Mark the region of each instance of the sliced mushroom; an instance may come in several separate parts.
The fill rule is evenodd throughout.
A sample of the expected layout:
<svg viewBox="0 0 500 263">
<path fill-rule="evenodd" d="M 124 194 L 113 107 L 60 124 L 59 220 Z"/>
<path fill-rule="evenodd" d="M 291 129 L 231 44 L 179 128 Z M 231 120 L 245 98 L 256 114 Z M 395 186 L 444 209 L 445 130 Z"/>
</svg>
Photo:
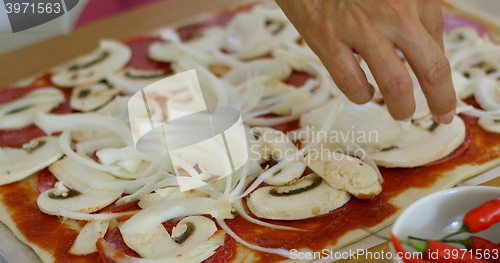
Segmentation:
<svg viewBox="0 0 500 263">
<path fill-rule="evenodd" d="M 13 148 L 0 148 L 3 153 L 0 153 L 0 186 L 21 180 L 45 168 L 62 157 L 63 154 L 59 145 L 59 139 L 56 137 L 42 137 L 33 140 L 26 144 L 21 149 Z"/>
<path fill-rule="evenodd" d="M 250 210 L 255 216 L 266 219 L 285 220 L 295 220 L 309 218 L 327 213 L 344 205 L 350 198 L 350 194 L 344 191 L 334 189 L 316 174 L 311 174 L 302 178 L 292 185 L 286 186 L 268 186 L 260 188 L 253 192 L 248 199 L 247 204 Z"/>
<path fill-rule="evenodd" d="M 84 112 L 92 111 L 98 109 L 102 107 L 112 100 L 115 96 L 121 92 L 119 88 L 103 83 L 96 84 L 85 86 L 80 86 L 72 90 L 70 105 L 73 109 Z"/>
<path fill-rule="evenodd" d="M 217 230 L 215 223 L 210 219 L 206 217 L 200 216 L 192 216 L 184 218 L 180 221 L 172 231 L 172 238 L 180 247 L 174 252 L 178 254 L 183 254 L 189 251 L 202 244 L 212 236 Z"/>
<path fill-rule="evenodd" d="M 478 35 L 477 31 L 472 28 L 468 27 L 460 27 L 453 30 L 452 32 L 445 34 L 444 40 L 444 44 L 447 57 L 462 49 L 466 48 L 486 44 L 485 40 Z"/>
<path fill-rule="evenodd" d="M 177 199 L 181 199 L 195 197 L 209 197 L 210 195 L 196 189 L 191 189 L 186 191 L 182 191 L 177 187 L 169 187 L 157 189 L 152 193 L 147 194 L 140 198 L 138 205 L 143 209 L 147 208 L 160 203 L 167 199 L 167 198 L 171 200 Z"/>
<path fill-rule="evenodd" d="M 117 191 L 91 189 L 83 193 L 73 189 L 69 189 L 66 191 L 61 192 L 60 189 L 54 188 L 40 194 L 37 200 L 37 206 L 44 213 L 52 215 L 60 215 L 59 209 L 64 208 L 76 212 L 81 212 L 90 213 L 95 212 L 111 204 L 119 198 L 122 193 Z"/>
<path fill-rule="evenodd" d="M 89 85 L 100 81 L 104 79 L 107 73 L 117 71 L 126 65 L 130 59 L 132 54 L 130 48 L 126 45 L 114 40 L 101 40 L 99 48 L 91 53 L 87 55 L 78 58 L 71 62 L 64 68 L 60 71 L 53 74 L 51 78 L 51 81 L 58 86 L 65 87 L 72 87 L 82 85 Z"/>
<path fill-rule="evenodd" d="M 64 185 L 79 192 L 84 193 L 91 189 L 89 182 L 94 181 L 98 182 L 101 181 L 113 181 L 118 179 L 108 173 L 91 168 L 80 163 L 68 157 L 64 157 L 64 158 L 50 165 L 49 170 L 58 180 L 64 182 Z"/>
<path fill-rule="evenodd" d="M 172 236 L 170 236 L 163 226 L 159 224 L 149 232 L 145 233 L 139 233 L 131 235 L 122 235 L 126 244 L 144 258 L 159 258 L 173 256 L 177 256 L 189 252 L 209 239 L 217 230 L 214 222 L 206 217 L 198 216 L 192 216 L 182 219 L 172 231 Z"/>
<path fill-rule="evenodd" d="M 42 88 L 30 92 L 24 96 L 11 102 L 0 105 L 0 130 L 19 129 L 33 124 L 33 120 L 35 113 L 40 112 L 48 113 L 65 100 L 64 94 L 59 90 L 55 88 Z"/>
<path fill-rule="evenodd" d="M 496 133 L 500 133 L 500 121 L 498 120 L 497 120 L 486 118 L 482 117 L 484 118 L 479 118 L 478 123 L 478 125 L 482 128 L 487 131 Z"/>
<path fill-rule="evenodd" d="M 286 185 L 292 183 L 296 180 L 301 177 L 305 170 L 307 166 L 304 163 L 300 162 L 296 162 L 290 164 L 286 166 L 280 171 L 272 176 L 272 177 L 266 179 L 264 182 L 270 185 Z"/>
<path fill-rule="evenodd" d="M 375 197 L 383 190 L 379 180 L 377 172 L 370 166 L 361 160 L 338 152 L 325 151 L 320 154 L 311 154 L 306 157 L 306 162 L 309 168 L 315 172 L 329 184 L 333 188 L 345 191 L 354 195 L 360 199 L 370 199 Z"/>
<path fill-rule="evenodd" d="M 426 126 L 422 127 L 418 125 L 420 123 L 413 123 L 408 131 L 404 132 L 396 139 L 384 147 L 364 147 L 367 152 L 377 165 L 385 167 L 417 167 L 440 159 L 446 156 L 452 152 L 462 144 L 465 138 L 465 125 L 461 118 L 455 117 L 452 123 L 447 125 L 437 124 L 427 122 Z"/>
<path fill-rule="evenodd" d="M 500 47 L 495 45 L 481 45 L 459 50 L 449 58 L 450 64 L 453 70 L 459 72 L 464 75 L 467 79 L 474 80 L 480 79 L 488 75 L 495 74 L 499 69 Z"/>
<path fill-rule="evenodd" d="M 130 94 L 134 94 L 149 85 L 157 81 L 172 75 L 172 72 L 167 72 L 160 70 L 141 70 L 133 68 L 126 68 L 115 73 L 110 72 L 106 76 L 106 80 L 113 85 L 122 89 L 125 93 Z"/>
<path fill-rule="evenodd" d="M 41 211 L 48 214 L 55 215 L 59 215 L 59 209 L 64 208 L 72 211 L 89 213 L 97 211 L 109 205 L 121 197 L 122 192 L 115 190 L 103 190 L 93 189 L 90 185 L 90 181 L 98 182 L 101 181 L 112 181 L 117 179 L 109 174 L 86 166 L 68 157 L 66 157 L 50 165 L 49 169 L 52 173 L 59 181 L 58 187 L 45 192 L 38 197 L 37 204 Z"/>
<path fill-rule="evenodd" d="M 85 226 L 81 229 L 73 244 L 68 252 L 73 255 L 87 255 L 98 251 L 96 247 L 96 243 L 99 238 L 103 238 L 107 230 L 109 225 L 109 221 L 95 221 L 91 222 L 87 222 Z"/>
<path fill-rule="evenodd" d="M 271 185 L 282 185 L 287 184 L 301 177 L 306 168 L 304 164 L 300 162 L 297 148 L 293 142 L 281 131 L 269 128 L 254 127 L 251 131 L 258 139 L 256 143 L 260 146 L 252 149 L 259 148 L 259 154 L 255 153 L 257 157 L 260 157 L 261 161 L 269 160 L 282 161 L 282 160 L 295 161 L 288 165 L 271 177 L 266 179 L 265 182 Z"/>
</svg>

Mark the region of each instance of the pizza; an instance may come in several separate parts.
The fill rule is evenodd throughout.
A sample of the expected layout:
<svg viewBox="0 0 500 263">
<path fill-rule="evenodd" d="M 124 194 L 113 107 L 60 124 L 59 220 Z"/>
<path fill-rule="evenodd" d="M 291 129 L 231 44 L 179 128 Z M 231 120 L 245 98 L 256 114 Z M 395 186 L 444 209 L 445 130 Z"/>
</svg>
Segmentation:
<svg viewBox="0 0 500 263">
<path fill-rule="evenodd" d="M 412 72 L 417 109 L 410 123 L 400 123 L 391 118 L 378 91 L 372 101 L 364 105 L 355 105 L 345 99 L 320 62 L 279 9 L 274 4 L 252 4 L 235 7 L 199 22 L 165 28 L 124 41 L 102 40 L 93 52 L 36 76 L 27 85 L 7 87 L 0 92 L 0 219 L 20 241 L 30 246 L 44 262 L 296 262 L 297 252 L 317 252 L 303 262 L 313 261 L 323 250 L 334 251 L 368 236 L 360 226 L 376 231 L 392 223 L 402 210 L 416 200 L 430 193 L 447 188 L 500 164 L 500 106 L 498 65 L 500 49 L 484 30 L 467 26 L 473 23 L 461 18 L 447 17 L 446 52 L 453 69 L 453 79 L 459 101 L 458 114 L 450 125 L 434 123 L 422 92 Z M 360 56 L 359 62 L 371 83 L 379 90 L 366 64 Z M 201 133 L 206 130 L 216 139 L 202 136 L 193 142 L 186 134 Z M 181 131 L 168 124 L 191 117 Z M 215 126 L 199 126 L 201 117 L 209 115 Z M 173 137 L 167 144 L 155 140 L 158 134 Z"/>
</svg>

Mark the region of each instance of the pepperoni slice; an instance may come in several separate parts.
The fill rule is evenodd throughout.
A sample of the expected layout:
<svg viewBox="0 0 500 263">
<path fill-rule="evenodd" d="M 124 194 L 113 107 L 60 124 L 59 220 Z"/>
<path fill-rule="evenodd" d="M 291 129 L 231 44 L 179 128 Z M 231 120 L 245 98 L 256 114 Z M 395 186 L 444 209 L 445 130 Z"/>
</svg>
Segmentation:
<svg viewBox="0 0 500 263">
<path fill-rule="evenodd" d="M 177 29 L 179 35 L 182 41 L 186 41 L 191 39 L 197 35 L 201 29 L 215 26 L 224 27 L 229 23 L 236 14 L 245 11 L 250 10 L 255 4 L 246 4 L 234 9 L 228 10 L 222 12 L 217 15 L 211 17 L 204 21 L 197 23 L 184 26 Z"/>
<path fill-rule="evenodd" d="M 37 183 L 37 188 L 40 194 L 55 187 L 56 182 L 58 182 L 57 178 L 56 178 L 47 168 L 39 172 Z"/>
<path fill-rule="evenodd" d="M 97 212 L 95 213 L 105 213 L 103 212 L 113 213 L 126 212 L 131 211 L 138 210 L 142 209 L 138 206 L 138 201 L 139 202 L 138 200 L 124 205 L 118 206 L 114 203 L 103 208 Z"/>
<path fill-rule="evenodd" d="M 282 131 L 282 132 L 286 133 L 297 129 L 300 127 L 299 122 L 299 120 L 296 120 L 281 124 L 280 124 L 273 126 L 271 126 L 271 128 Z M 272 116 L 275 117 L 277 116 Z"/>
<path fill-rule="evenodd" d="M 0 146 L 5 147 L 13 147 L 20 148 L 24 144 L 36 138 L 44 136 L 45 134 L 43 131 L 34 125 L 32 125 L 21 129 L 11 130 L 0 130 Z M 0 103 L 5 103 L 16 99 L 21 97 L 34 90 L 41 87 L 35 87 L 32 86 L 24 88 L 9 88 L 0 90 Z M 63 92 L 66 98 L 66 101 L 60 104 L 59 107 L 53 110 L 52 113 L 58 114 L 71 113 L 72 111 L 69 105 L 69 99 L 71 90 L 67 89 L 62 89 Z"/>
<path fill-rule="evenodd" d="M 304 85 L 306 81 L 313 77 L 313 76 L 309 74 L 304 72 L 294 71 L 287 80 L 283 81 L 287 84 L 296 87 L 300 87 Z"/>
<path fill-rule="evenodd" d="M 127 67 L 132 67 L 137 69 L 150 70 L 161 70 L 165 72 L 170 72 L 172 71 L 169 63 L 158 62 L 150 59 L 147 54 L 149 47 L 152 43 L 159 42 L 166 42 L 158 37 L 144 37 L 139 37 L 128 40 L 125 43 L 131 48 L 132 52 L 132 56 L 130 60 L 127 65 Z"/>
<path fill-rule="evenodd" d="M 133 257 L 140 257 L 140 255 L 136 252 L 127 246 L 123 239 L 122 235 L 118 227 L 116 227 L 110 231 L 108 231 L 104 237 L 104 239 L 109 245 L 118 250 L 122 252 L 126 255 Z M 112 262 L 114 261 L 110 261 L 108 262 Z M 110 260 L 109 257 L 108 260 Z"/>
<path fill-rule="evenodd" d="M 220 247 L 216 249 L 215 253 L 210 257 L 203 261 L 202 263 L 223 263 L 227 262 L 228 259 L 232 257 L 233 253 L 233 249 L 234 239 L 226 233 L 223 246 L 220 246 Z"/>
</svg>

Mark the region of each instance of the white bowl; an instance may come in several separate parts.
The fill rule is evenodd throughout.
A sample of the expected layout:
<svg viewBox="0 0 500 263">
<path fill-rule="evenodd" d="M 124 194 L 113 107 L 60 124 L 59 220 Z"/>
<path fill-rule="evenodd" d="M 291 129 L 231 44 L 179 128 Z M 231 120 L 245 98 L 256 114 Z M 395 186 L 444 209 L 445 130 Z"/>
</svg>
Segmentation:
<svg viewBox="0 0 500 263">
<path fill-rule="evenodd" d="M 487 201 L 500 197 L 500 187 L 474 186 L 469 187 L 461 187 L 449 189 L 437 192 L 420 199 L 404 210 L 393 225 L 392 232 L 401 240 L 407 240 L 408 236 L 412 236 L 427 239 L 440 239 L 449 234 L 453 233 L 461 227 L 464 214 Z M 485 238 L 495 243 L 500 243 L 500 224 L 496 224 L 488 229 L 480 232 L 474 235 Z M 469 234 L 460 234 L 455 238 L 466 238 Z M 401 263 L 403 261 L 393 257 L 393 262 Z M 396 255 L 394 248 L 391 243 L 391 249 L 394 256 Z"/>
</svg>

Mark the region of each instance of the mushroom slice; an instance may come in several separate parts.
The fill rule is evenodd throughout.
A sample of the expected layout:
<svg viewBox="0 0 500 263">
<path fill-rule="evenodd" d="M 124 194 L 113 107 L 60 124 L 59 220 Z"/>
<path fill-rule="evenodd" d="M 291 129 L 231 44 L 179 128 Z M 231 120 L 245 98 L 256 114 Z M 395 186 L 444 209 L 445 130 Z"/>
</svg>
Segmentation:
<svg viewBox="0 0 500 263">
<path fill-rule="evenodd" d="M 55 88 L 40 88 L 42 89 L 37 89 L 30 92 L 26 95 L 9 103 L 0 104 L 0 130 L 19 129 L 33 124 L 33 119 L 36 112 L 43 112 L 47 113 L 54 109 L 61 103 L 65 101 L 64 94 L 59 90 Z"/>
<path fill-rule="evenodd" d="M 102 181 L 113 181 L 118 179 L 108 173 L 94 169 L 90 167 L 84 165 L 68 157 L 64 157 L 64 158 L 50 165 L 49 170 L 58 180 L 64 182 L 64 185 L 79 192 L 84 193 L 91 189 L 89 181 L 97 182 Z"/>
<path fill-rule="evenodd" d="M 124 235 L 124 240 L 126 244 L 144 258 L 160 258 L 180 255 L 189 252 L 209 239 L 217 230 L 214 222 L 206 217 L 198 216 L 192 216 L 182 219 L 172 231 L 172 236 L 170 236 L 163 226 L 159 224 L 149 232 L 145 233 L 139 233 L 132 235 Z"/>
<path fill-rule="evenodd" d="M 357 158 L 337 152 L 325 151 L 320 154 L 311 154 L 306 157 L 306 162 L 309 168 L 315 172 L 327 182 L 333 188 L 349 192 L 360 199 L 368 199 L 373 198 L 379 194 L 382 190 L 377 173 L 373 168 L 361 160 Z"/>
<path fill-rule="evenodd" d="M 417 167 L 440 159 L 446 156 L 452 152 L 462 144 L 465 138 L 465 125 L 461 118 L 455 117 L 451 124 L 445 125 L 436 123 L 431 121 L 433 125 L 423 127 L 419 126 L 414 122 L 407 131 L 402 133 L 399 137 L 383 148 L 367 147 L 364 148 L 377 165 L 385 167 Z"/>
<path fill-rule="evenodd" d="M 59 145 L 59 139 L 56 137 L 40 137 L 42 138 L 37 138 L 24 145 L 22 149 L 12 148 L 0 148 L 0 186 L 21 180 L 45 168 L 63 156 L 63 154 Z"/>
<path fill-rule="evenodd" d="M 273 159 L 277 161 L 286 160 L 298 160 L 286 166 L 276 174 L 264 180 L 267 184 L 274 185 L 285 185 L 301 177 L 306 168 L 306 167 L 302 162 L 298 161 L 299 156 L 297 147 L 295 145 L 284 133 L 278 130 L 267 128 L 254 127 L 251 131 L 257 138 L 256 144 L 259 152 L 254 154 L 262 161 Z"/>
<path fill-rule="evenodd" d="M 125 93 L 130 94 L 134 94 L 140 90 L 153 83 L 169 76 L 172 75 L 172 72 L 166 72 L 162 70 L 142 70 L 128 67 L 115 73 L 110 72 L 106 76 L 106 80 L 110 83 L 122 89 Z"/>
<path fill-rule="evenodd" d="M 482 117 L 484 118 L 479 118 L 478 125 L 485 130 L 489 132 L 499 133 L 500 135 L 500 121 L 498 120 L 497 120 L 486 118 Z"/>
<path fill-rule="evenodd" d="M 177 255 L 186 253 L 192 250 L 198 246 L 202 244 L 212 236 L 217 230 L 215 223 L 210 219 L 206 217 L 200 216 L 191 216 L 185 218 L 180 221 L 172 231 L 171 237 L 180 247 L 174 251 Z"/>
<path fill-rule="evenodd" d="M 88 223 L 81 229 L 79 234 L 74 241 L 72 246 L 68 252 L 73 255 L 85 255 L 93 253 L 98 251 L 96 247 L 96 243 L 99 238 L 103 238 L 107 230 L 109 225 L 109 221 L 93 221 Z"/>
<path fill-rule="evenodd" d="M 111 40 L 101 40 L 99 48 L 87 55 L 78 58 L 71 62 L 64 68 L 60 71 L 53 74 L 51 78 L 51 81 L 58 86 L 65 87 L 72 87 L 86 84 L 90 84 L 98 82 L 104 79 L 107 73 L 117 71 L 126 65 L 131 58 L 132 52 L 128 46 L 117 41 Z"/>
<path fill-rule="evenodd" d="M 121 90 L 105 83 L 92 84 L 94 85 L 82 86 L 78 87 L 72 90 L 70 105 L 73 109 L 84 112 L 92 111 L 100 108 L 112 100 L 115 96 L 121 92 Z"/>
<path fill-rule="evenodd" d="M 253 192 L 248 199 L 247 204 L 250 210 L 255 216 L 266 219 L 285 220 L 295 220 L 309 218 L 327 213 L 344 205 L 350 198 L 350 194 L 344 191 L 334 189 L 316 174 L 309 174 L 296 182 L 295 184 L 287 186 L 268 186 L 260 188 Z"/>
<path fill-rule="evenodd" d="M 43 193 L 39 196 L 37 202 L 38 206 L 42 212 L 53 215 L 59 215 L 59 209 L 64 208 L 76 212 L 82 212 L 91 213 L 99 210 L 109 205 L 121 197 L 122 191 L 107 189 L 106 190 L 94 189 L 90 187 L 90 181 L 96 182 L 103 181 L 112 181 L 117 179 L 109 174 L 86 166 L 68 157 L 66 157 L 51 165 L 49 169 L 52 173 L 59 181 L 54 188 Z"/>
<path fill-rule="evenodd" d="M 304 163 L 300 162 L 296 162 L 290 164 L 286 166 L 280 171 L 272 176 L 264 180 L 264 182 L 270 185 L 284 185 L 288 184 L 301 177 L 305 170 L 307 166 Z"/>
<path fill-rule="evenodd" d="M 123 194 L 119 191 L 90 189 L 86 192 L 82 192 L 68 188 L 66 188 L 60 180 L 57 187 L 40 194 L 37 200 L 37 206 L 44 213 L 52 215 L 60 215 L 60 210 L 61 208 L 70 210 L 76 212 L 93 213 L 111 204 L 119 198 Z"/>
</svg>

